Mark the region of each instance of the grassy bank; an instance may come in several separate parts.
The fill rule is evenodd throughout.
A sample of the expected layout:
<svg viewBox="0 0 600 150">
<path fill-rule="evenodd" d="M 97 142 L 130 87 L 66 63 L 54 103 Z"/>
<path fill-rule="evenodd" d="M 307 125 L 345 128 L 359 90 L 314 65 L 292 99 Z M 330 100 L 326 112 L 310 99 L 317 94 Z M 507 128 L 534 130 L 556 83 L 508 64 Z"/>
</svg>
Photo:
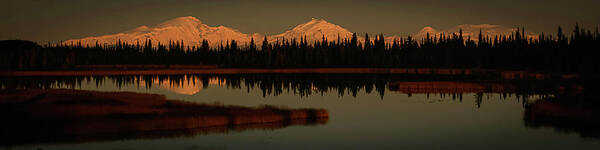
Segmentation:
<svg viewBox="0 0 600 150">
<path fill-rule="evenodd" d="M 172 137 L 212 133 L 233 132 L 254 129 L 273 129 L 282 128 L 293 125 L 300 125 L 323 124 L 328 121 L 329 115 L 325 109 L 295 109 L 281 108 L 269 106 L 255 107 L 227 106 L 215 104 L 202 104 L 170 100 L 161 95 L 126 92 L 102 92 L 61 89 L 51 89 L 47 90 L 35 89 L 25 90 L 0 90 L 0 115 L 3 119 L 0 129 L 4 133 L 0 135 L 0 146 L 27 144 L 60 143 L 72 143 L 128 139 Z"/>
</svg>

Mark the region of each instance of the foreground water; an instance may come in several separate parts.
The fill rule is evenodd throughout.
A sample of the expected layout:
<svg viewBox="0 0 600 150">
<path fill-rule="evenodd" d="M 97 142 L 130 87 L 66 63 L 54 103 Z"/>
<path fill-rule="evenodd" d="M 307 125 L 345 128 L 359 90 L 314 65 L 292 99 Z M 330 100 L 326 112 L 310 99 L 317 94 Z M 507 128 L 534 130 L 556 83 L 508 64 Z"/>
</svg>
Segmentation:
<svg viewBox="0 0 600 150">
<path fill-rule="evenodd" d="M 205 132 L 198 134 L 152 138 L 105 139 L 96 141 L 43 143 L 4 145 L 0 149 L 373 149 L 528 149 L 600 149 L 599 128 L 581 123 L 588 122 L 593 125 L 597 120 L 597 106 L 581 107 L 554 102 L 565 89 L 580 88 L 575 85 L 521 82 L 500 83 L 496 82 L 469 81 L 460 78 L 430 77 L 425 78 L 415 77 L 348 76 L 344 75 L 318 76 L 303 75 L 283 76 L 254 75 L 250 76 L 148 76 L 35 78 L 4 78 L 2 88 L 61 88 L 96 91 L 124 91 L 165 95 L 169 99 L 200 103 L 218 104 L 249 107 L 258 107 L 266 105 L 292 109 L 299 108 L 326 109 L 329 113 L 329 119 L 325 124 L 284 126 L 280 128 L 257 128 L 219 132 Z"/>
</svg>

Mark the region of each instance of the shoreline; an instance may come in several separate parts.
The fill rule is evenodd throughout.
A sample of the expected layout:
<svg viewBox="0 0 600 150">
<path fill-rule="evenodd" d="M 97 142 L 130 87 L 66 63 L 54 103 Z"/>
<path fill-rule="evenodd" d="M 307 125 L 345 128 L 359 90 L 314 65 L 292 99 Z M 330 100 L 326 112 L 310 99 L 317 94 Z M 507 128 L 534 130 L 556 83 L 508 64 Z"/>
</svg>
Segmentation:
<svg viewBox="0 0 600 150">
<path fill-rule="evenodd" d="M 0 72 L 0 76 L 76 76 L 99 75 L 170 75 L 193 74 L 300 74 L 304 73 L 325 74 L 424 74 L 471 75 L 474 71 L 470 69 L 431 69 L 409 68 L 293 68 L 273 69 L 251 68 L 221 68 L 199 69 L 152 69 L 153 68 L 147 69 L 144 68 L 140 69 L 113 69 L 97 68 L 99 69 L 83 70 L 67 70 L 45 71 L 10 71 Z"/>
<path fill-rule="evenodd" d="M 7 147 L 23 145 L 52 144 L 62 144 L 91 142 L 114 141 L 128 139 L 152 139 L 170 137 L 194 136 L 203 134 L 224 133 L 252 130 L 272 130 L 295 126 L 326 125 L 329 119 L 329 111 L 319 108 L 286 108 L 267 105 L 255 107 L 188 102 L 170 99 L 163 95 L 129 92 L 109 92 L 66 89 L 24 89 L 22 90 L 0 90 L 0 116 L 6 121 L 0 124 L 0 128 L 7 129 L 0 136 L 0 147 Z"/>
<path fill-rule="evenodd" d="M 84 70 L 67 70 L 45 71 L 0 71 L 0 76 L 5 77 L 48 76 L 82 76 L 105 75 L 173 75 L 196 74 L 214 74 L 218 75 L 233 74 L 402 74 L 425 75 L 481 75 L 485 76 L 489 75 L 498 76 L 504 79 L 522 79 L 526 78 L 539 79 L 570 79 L 579 78 L 579 75 L 575 74 L 545 73 L 540 73 L 525 71 L 507 71 L 483 69 L 453 69 L 431 68 L 292 68 L 272 69 L 250 68 L 162 68 L 158 69 L 148 68 L 122 69 L 112 69 L 111 68 L 87 68 Z"/>
</svg>

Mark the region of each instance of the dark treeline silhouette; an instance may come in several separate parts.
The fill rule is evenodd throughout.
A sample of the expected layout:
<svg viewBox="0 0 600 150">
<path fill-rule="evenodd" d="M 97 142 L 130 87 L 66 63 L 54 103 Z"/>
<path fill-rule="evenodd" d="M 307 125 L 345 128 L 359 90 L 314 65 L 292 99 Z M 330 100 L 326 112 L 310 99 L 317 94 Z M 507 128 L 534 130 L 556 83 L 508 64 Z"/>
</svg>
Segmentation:
<svg viewBox="0 0 600 150">
<path fill-rule="evenodd" d="M 266 74 L 202 75 L 144 75 L 122 76 L 88 76 L 66 77 L 6 77 L 0 78 L 0 88 L 6 90 L 40 88 L 46 89 L 59 88 L 78 88 L 86 84 L 100 86 L 112 83 L 118 88 L 128 87 L 149 88 L 166 84 L 171 87 L 195 86 L 205 88 L 212 86 L 224 86 L 228 88 L 248 91 L 255 90 L 260 90 L 263 96 L 276 96 L 287 93 L 299 96 L 321 95 L 327 93 L 337 93 L 339 97 L 347 95 L 355 97 L 360 93 L 365 93 L 369 94 L 375 92 L 383 99 L 386 91 L 402 92 L 411 95 L 412 93 L 398 88 L 403 85 L 410 86 L 421 83 L 428 84 L 435 84 L 441 81 L 457 83 L 458 87 L 449 87 L 450 93 L 429 87 L 411 87 L 416 90 L 415 94 L 433 94 L 443 97 L 450 96 L 454 99 L 462 99 L 462 94 L 469 93 L 477 93 L 480 99 L 484 93 L 497 93 L 505 97 L 515 95 L 519 97 L 525 97 L 535 95 L 549 95 L 563 92 L 576 93 L 579 86 L 584 86 L 576 81 L 541 81 L 537 80 L 513 81 L 472 80 L 472 76 L 460 75 L 389 75 L 357 74 Z M 468 91 L 469 85 L 474 85 L 484 87 L 477 91 Z M 440 86 L 448 87 L 442 83 Z"/>
<path fill-rule="evenodd" d="M 462 30 L 458 33 L 435 35 L 428 35 L 422 39 L 414 39 L 409 36 L 405 38 L 396 39 L 391 43 L 386 43 L 383 35 L 375 36 L 373 41 L 367 33 L 364 41 L 359 41 L 355 33 L 351 39 L 343 39 L 329 40 L 325 37 L 320 41 L 309 43 L 306 38 L 296 39 L 282 39 L 269 43 L 267 37 L 263 39 L 261 46 L 257 46 L 254 39 L 248 44 L 241 45 L 234 40 L 218 45 L 209 45 L 209 41 L 204 40 L 200 46 L 186 46 L 184 42 L 174 41 L 167 43 L 156 43 L 150 40 L 133 43 L 126 43 L 119 41 L 113 45 L 84 45 L 80 43 L 62 44 L 49 44 L 45 46 L 37 46 L 33 43 L 22 41 L 4 41 L 0 43 L 2 50 L 0 66 L 1 70 L 26 70 L 71 69 L 76 65 L 152 64 L 162 64 L 217 65 L 222 67 L 245 68 L 300 68 L 323 67 L 370 67 L 377 68 L 381 67 L 414 68 L 471 68 L 544 71 L 551 72 L 597 73 L 600 69 L 600 63 L 597 61 L 600 55 L 596 51 L 600 42 L 600 33 L 583 29 L 576 25 L 569 38 L 559 26 L 557 35 L 540 34 L 538 38 L 528 38 L 524 28 L 516 30 L 512 35 L 490 37 L 480 32 L 478 36 L 464 38 Z"/>
</svg>

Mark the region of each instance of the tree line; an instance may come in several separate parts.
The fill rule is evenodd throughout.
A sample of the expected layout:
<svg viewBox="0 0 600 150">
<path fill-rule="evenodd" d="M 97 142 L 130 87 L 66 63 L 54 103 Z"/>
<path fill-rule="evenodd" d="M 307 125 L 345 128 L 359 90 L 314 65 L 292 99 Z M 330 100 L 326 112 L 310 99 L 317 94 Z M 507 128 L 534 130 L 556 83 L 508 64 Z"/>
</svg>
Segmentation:
<svg viewBox="0 0 600 150">
<path fill-rule="evenodd" d="M 492 84 L 501 84 L 503 88 L 514 88 L 514 90 L 507 90 L 499 94 L 503 97 L 515 95 L 519 97 L 525 97 L 537 95 L 559 94 L 560 88 L 567 93 L 571 90 L 569 85 L 577 82 L 518 81 L 489 81 L 495 79 L 487 79 L 479 81 L 471 81 L 472 77 L 468 76 L 438 75 L 402 75 L 368 74 L 249 74 L 214 75 L 204 74 L 189 74 L 187 75 L 137 75 L 87 76 L 76 76 L 70 77 L 66 76 L 46 77 L 0 77 L 0 89 L 10 90 L 19 89 L 50 89 L 57 88 L 78 89 L 87 86 L 114 86 L 118 88 L 153 88 L 166 85 L 170 88 L 190 86 L 199 87 L 206 89 L 215 86 L 220 86 L 250 92 L 256 90 L 261 92 L 263 97 L 290 94 L 302 97 L 314 95 L 335 94 L 340 97 L 347 96 L 356 97 L 359 93 L 376 94 L 383 99 L 387 91 L 399 91 L 391 83 L 403 84 L 407 82 L 412 83 L 416 82 L 425 83 L 432 81 L 451 81 L 480 84 L 484 86 L 490 86 L 488 90 L 478 94 L 480 96 L 485 93 L 493 93 Z M 458 100 L 462 99 L 464 93 L 459 92 L 453 93 L 438 93 L 433 89 L 427 96 L 451 97 Z M 580 84 L 587 90 L 594 85 Z M 411 97 L 411 93 L 405 93 Z"/>
<path fill-rule="evenodd" d="M 209 41 L 204 40 L 199 46 L 189 46 L 180 41 L 171 41 L 167 43 L 155 43 L 150 40 L 134 43 L 127 43 L 119 40 L 113 45 L 83 45 L 79 42 L 68 44 L 63 43 L 38 46 L 34 43 L 25 41 L 0 41 L 1 54 L 0 69 L 5 70 L 42 70 L 71 69 L 77 65 L 153 64 L 212 65 L 235 68 L 302 68 L 325 67 L 360 67 L 383 68 L 472 68 L 558 72 L 593 73 L 600 71 L 598 47 L 600 40 L 600 34 L 596 28 L 595 32 L 581 28 L 577 24 L 569 37 L 559 26 L 556 35 L 541 34 L 536 38 L 527 38 L 524 28 L 516 30 L 510 35 L 487 36 L 480 31 L 477 37 L 464 37 L 461 29 L 458 33 L 429 35 L 421 39 L 415 39 L 411 36 L 397 39 L 390 43 L 386 43 L 383 34 L 371 37 L 367 33 L 364 40 L 359 41 L 356 33 L 349 39 L 341 39 L 329 40 L 324 36 L 321 41 L 309 42 L 303 36 L 299 39 L 281 39 L 270 43 L 266 36 L 262 41 L 261 46 L 257 46 L 256 42 L 253 38 L 249 44 L 242 46 L 235 40 L 228 41 L 218 45 L 209 45 Z"/>
</svg>

